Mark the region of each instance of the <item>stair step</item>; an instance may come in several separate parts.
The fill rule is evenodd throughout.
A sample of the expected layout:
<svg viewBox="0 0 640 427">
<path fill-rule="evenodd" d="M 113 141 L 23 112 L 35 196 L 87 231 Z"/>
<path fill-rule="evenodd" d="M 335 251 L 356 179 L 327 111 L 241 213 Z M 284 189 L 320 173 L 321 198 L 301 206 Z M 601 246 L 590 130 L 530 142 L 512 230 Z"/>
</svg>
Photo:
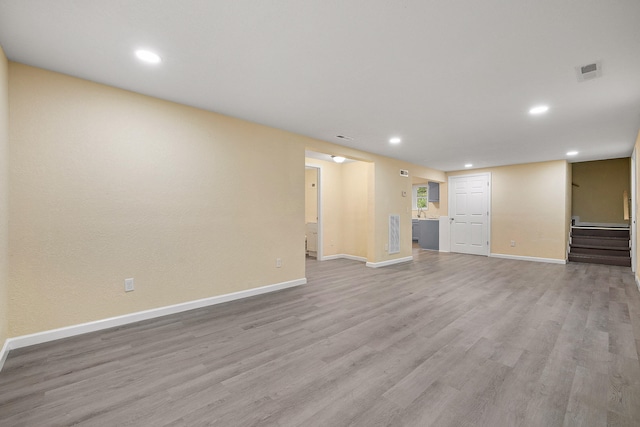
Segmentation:
<svg viewBox="0 0 640 427">
<path fill-rule="evenodd" d="M 572 235 L 571 243 L 576 245 L 595 246 L 618 247 L 629 248 L 629 238 L 611 237 L 605 237 L 583 236 L 576 236 Z"/>
<path fill-rule="evenodd" d="M 629 238 L 629 228 L 605 228 L 583 227 L 572 227 L 571 232 L 572 236 L 586 236 L 609 237 L 618 237 Z"/>
<path fill-rule="evenodd" d="M 598 264 L 613 265 L 631 267 L 631 259 L 626 257 L 612 256 L 595 255 L 583 254 L 575 254 L 569 253 L 569 261 L 573 262 L 577 262 Z"/>
<path fill-rule="evenodd" d="M 570 253 L 577 254 L 583 254 L 600 255 L 609 256 L 626 257 L 630 257 L 630 249 L 626 248 L 594 247 L 576 245 L 572 244 L 570 248 Z"/>
</svg>

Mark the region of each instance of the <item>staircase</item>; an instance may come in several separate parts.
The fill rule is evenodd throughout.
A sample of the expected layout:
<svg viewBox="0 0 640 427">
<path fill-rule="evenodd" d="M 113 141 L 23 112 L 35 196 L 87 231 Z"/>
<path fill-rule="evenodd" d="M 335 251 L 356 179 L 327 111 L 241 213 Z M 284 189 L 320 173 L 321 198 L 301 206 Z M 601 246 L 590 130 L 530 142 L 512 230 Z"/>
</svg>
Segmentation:
<svg viewBox="0 0 640 427">
<path fill-rule="evenodd" d="M 569 257 L 569 261 L 577 262 L 612 265 L 624 266 L 631 267 L 630 248 L 630 236 L 628 228 L 617 228 L 583 227 L 573 226 L 571 232 L 571 239 Z"/>
</svg>

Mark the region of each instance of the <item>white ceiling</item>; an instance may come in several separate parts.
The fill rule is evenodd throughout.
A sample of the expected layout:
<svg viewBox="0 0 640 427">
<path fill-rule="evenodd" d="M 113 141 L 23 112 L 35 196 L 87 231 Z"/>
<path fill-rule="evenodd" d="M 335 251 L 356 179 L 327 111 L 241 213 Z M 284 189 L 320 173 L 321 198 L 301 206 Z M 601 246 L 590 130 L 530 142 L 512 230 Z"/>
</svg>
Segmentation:
<svg viewBox="0 0 640 427">
<path fill-rule="evenodd" d="M 298 1 L 178 0 L 0 0 L 0 43 L 11 60 L 206 109 L 446 171 L 461 169 L 466 162 L 478 167 L 560 159 L 570 150 L 579 150 L 578 161 L 630 156 L 640 125 L 640 0 L 599 1 L 407 0 Z M 578 84 L 574 67 L 602 60 L 603 77 Z M 160 53 L 164 62 L 155 66 L 139 63 L 132 52 L 142 46 Z M 529 107 L 543 103 L 551 107 L 545 116 L 529 116 Z M 393 135 L 404 140 L 398 146 L 387 143 Z M 352 136 L 352 142 L 336 139 L 337 134 Z"/>
</svg>

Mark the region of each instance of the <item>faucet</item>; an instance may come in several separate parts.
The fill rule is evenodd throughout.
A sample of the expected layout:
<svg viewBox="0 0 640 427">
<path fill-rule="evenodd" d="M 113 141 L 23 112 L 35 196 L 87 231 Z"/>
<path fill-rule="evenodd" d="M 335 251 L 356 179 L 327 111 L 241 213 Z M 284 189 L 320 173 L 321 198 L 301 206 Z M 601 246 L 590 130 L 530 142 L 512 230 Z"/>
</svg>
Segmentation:
<svg viewBox="0 0 640 427">
<path fill-rule="evenodd" d="M 420 218 L 422 217 L 420 216 L 424 213 L 422 208 L 419 208 L 418 210 L 417 217 Z"/>
</svg>

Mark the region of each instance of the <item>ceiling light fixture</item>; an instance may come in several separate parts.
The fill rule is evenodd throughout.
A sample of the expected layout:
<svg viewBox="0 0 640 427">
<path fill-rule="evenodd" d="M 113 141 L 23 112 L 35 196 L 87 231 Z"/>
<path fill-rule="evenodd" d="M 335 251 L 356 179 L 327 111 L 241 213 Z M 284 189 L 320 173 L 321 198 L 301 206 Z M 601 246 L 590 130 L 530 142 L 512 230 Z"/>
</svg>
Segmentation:
<svg viewBox="0 0 640 427">
<path fill-rule="evenodd" d="M 339 163 L 343 163 L 345 161 L 345 157 L 339 156 L 335 156 L 333 155 L 331 156 L 334 162 Z"/>
<path fill-rule="evenodd" d="M 389 142 L 393 144 L 397 144 L 401 142 L 401 138 L 397 137 L 394 137 L 390 138 Z"/>
<path fill-rule="evenodd" d="M 549 107 L 545 105 L 541 105 L 533 107 L 528 112 L 532 115 L 538 115 L 546 113 L 549 109 Z"/>
<path fill-rule="evenodd" d="M 473 164 L 469 163 L 468 163 L 464 165 L 465 168 L 469 168 L 473 166 Z"/>
<path fill-rule="evenodd" d="M 565 154 L 568 156 L 574 156 L 578 154 L 578 151 L 570 151 Z"/>
<path fill-rule="evenodd" d="M 153 64 L 156 64 L 161 62 L 161 57 L 155 53 L 147 50 L 137 50 L 135 53 L 136 57 L 142 61 Z"/>
</svg>

